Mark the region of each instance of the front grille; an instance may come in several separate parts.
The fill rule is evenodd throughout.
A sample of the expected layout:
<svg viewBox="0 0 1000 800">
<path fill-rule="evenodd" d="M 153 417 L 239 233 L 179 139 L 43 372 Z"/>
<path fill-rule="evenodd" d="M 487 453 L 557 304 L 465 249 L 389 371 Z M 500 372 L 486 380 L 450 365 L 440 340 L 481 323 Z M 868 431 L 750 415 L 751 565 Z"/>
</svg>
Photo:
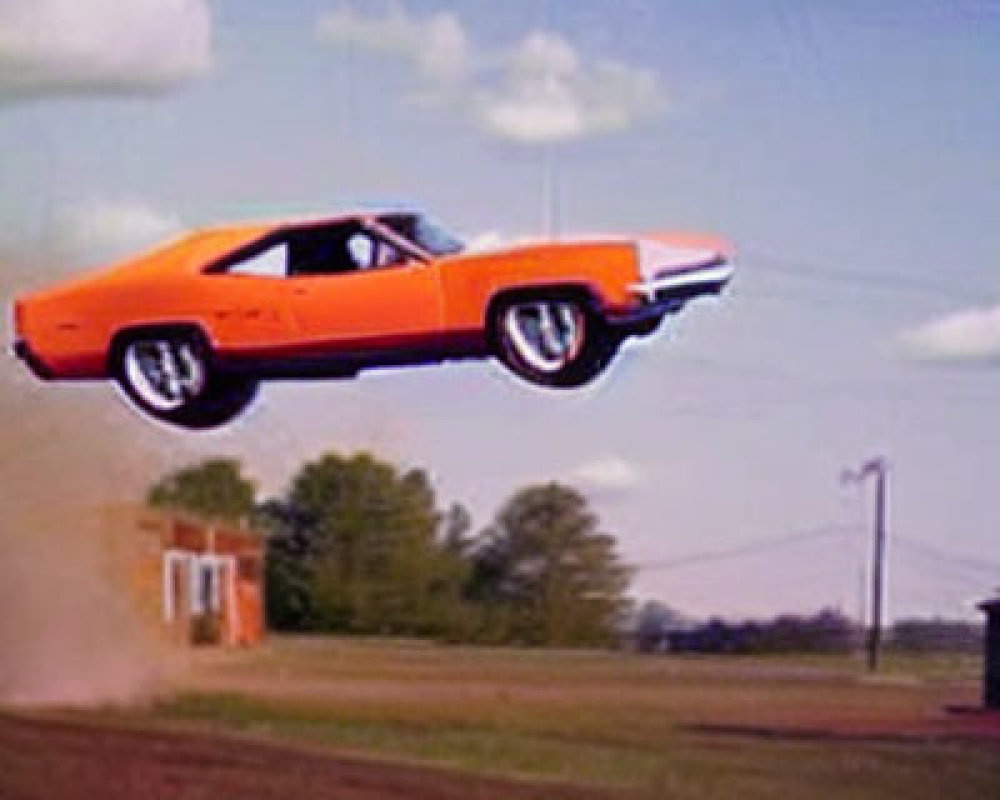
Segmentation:
<svg viewBox="0 0 1000 800">
<path fill-rule="evenodd" d="M 720 255 L 715 258 L 705 262 L 680 268 L 665 268 L 660 270 L 655 273 L 654 280 L 678 276 L 696 272 L 707 269 L 722 266 L 726 264 L 726 259 Z"/>
<path fill-rule="evenodd" d="M 676 303 L 682 304 L 695 297 L 707 294 L 718 294 L 724 286 L 724 281 L 717 281 L 713 283 L 705 283 L 679 288 L 661 290 L 655 293 L 655 301 L 657 304 Z"/>
</svg>

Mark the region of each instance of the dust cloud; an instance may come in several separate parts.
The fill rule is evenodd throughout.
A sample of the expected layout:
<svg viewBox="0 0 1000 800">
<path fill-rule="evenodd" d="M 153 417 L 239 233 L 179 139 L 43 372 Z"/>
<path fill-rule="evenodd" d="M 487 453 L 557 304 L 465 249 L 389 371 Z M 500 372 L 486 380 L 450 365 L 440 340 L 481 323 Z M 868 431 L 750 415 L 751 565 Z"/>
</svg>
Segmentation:
<svg viewBox="0 0 1000 800">
<path fill-rule="evenodd" d="M 171 470 L 209 456 L 225 454 L 255 465 L 251 473 L 272 491 L 279 491 L 305 454 L 324 450 L 313 427 L 291 426 L 265 402 L 259 402 L 247 420 L 220 431 L 187 435 L 151 421 L 123 405 L 109 382 L 47 384 L 35 379 L 9 352 L 11 333 L 7 319 L 12 297 L 80 270 L 22 249 L 5 253 L 0 245 L 0 422 L 0 708 L 10 704 L 65 705 L 125 704 L 149 697 L 189 665 L 184 655 L 166 647 L 146 615 L 134 607 L 122 561 L 102 510 L 140 502 L 151 482 Z M 322 436 L 342 448 L 397 449 L 408 430 L 391 408 L 352 385 L 338 388 L 342 405 L 336 415 L 328 414 L 330 396 L 289 386 L 268 388 L 276 399 L 293 392 L 304 414 L 327 420 Z"/>
<path fill-rule="evenodd" d="M 68 512 L 62 518 L 21 515 L 4 518 L 1 532 L 4 554 L 0 569 L 0 696 L 0 704 L 19 706 L 72 706 L 115 705 L 140 702 L 154 696 L 168 673 L 174 658 L 144 625 L 123 592 L 115 590 L 120 581 L 105 568 L 95 524 Z"/>
<path fill-rule="evenodd" d="M 151 695 L 171 663 L 155 633 L 132 606 L 119 565 L 108 547 L 99 512 L 104 505 L 135 501 L 162 466 L 162 457 L 136 420 L 108 396 L 108 386 L 72 385 L 59 392 L 36 380 L 9 354 L 10 331 L 2 330 L 4 352 L 0 356 L 0 705 L 50 705 L 69 706 L 128 703 Z M 6 314 L 19 277 L 9 262 L 0 264 L 0 297 Z"/>
</svg>

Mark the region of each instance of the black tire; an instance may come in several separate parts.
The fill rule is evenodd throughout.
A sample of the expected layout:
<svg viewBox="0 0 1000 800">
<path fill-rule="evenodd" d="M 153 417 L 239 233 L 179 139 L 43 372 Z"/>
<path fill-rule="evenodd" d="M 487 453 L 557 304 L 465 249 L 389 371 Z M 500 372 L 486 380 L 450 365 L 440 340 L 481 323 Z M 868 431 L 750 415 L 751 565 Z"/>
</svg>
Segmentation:
<svg viewBox="0 0 1000 800">
<path fill-rule="evenodd" d="M 211 349 L 201 333 L 193 329 L 170 328 L 132 331 L 118 337 L 112 349 L 111 372 L 114 379 L 136 407 L 158 420 L 189 429 L 208 429 L 226 424 L 243 412 L 256 396 L 258 385 L 256 380 L 223 374 L 213 367 Z"/>
<path fill-rule="evenodd" d="M 609 365 L 619 346 L 620 339 L 592 308 L 589 302 L 575 293 L 546 292 L 502 298 L 490 309 L 489 330 L 493 352 L 512 372 L 533 384 L 555 388 L 575 388 L 590 382 Z"/>
</svg>

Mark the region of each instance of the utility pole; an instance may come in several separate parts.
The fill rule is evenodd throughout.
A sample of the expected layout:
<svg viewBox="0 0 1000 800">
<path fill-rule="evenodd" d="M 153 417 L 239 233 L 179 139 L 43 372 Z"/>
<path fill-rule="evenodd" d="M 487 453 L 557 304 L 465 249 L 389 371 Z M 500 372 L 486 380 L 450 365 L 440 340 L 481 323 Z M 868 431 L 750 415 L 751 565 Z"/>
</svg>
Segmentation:
<svg viewBox="0 0 1000 800">
<path fill-rule="evenodd" d="M 867 461 L 857 470 L 844 470 L 841 481 L 862 483 L 870 476 L 875 476 L 875 511 L 873 537 L 873 552 L 871 578 L 871 623 L 868 634 L 868 669 L 873 672 L 878 670 L 881 647 L 883 602 L 884 594 L 885 552 L 887 529 L 887 480 L 888 464 L 884 457 L 877 457 Z"/>
<path fill-rule="evenodd" d="M 540 144 L 542 183 L 542 235 L 548 239 L 557 239 L 561 227 L 559 199 L 560 190 L 556 150 L 558 142 L 548 141 Z M 549 34 L 555 32 L 556 20 L 553 0 L 545 0 L 541 13 L 541 30 Z"/>
<path fill-rule="evenodd" d="M 557 236 L 559 223 L 558 218 L 558 191 L 554 147 L 552 143 L 541 144 L 542 200 L 542 233 L 546 238 L 553 239 Z"/>
</svg>

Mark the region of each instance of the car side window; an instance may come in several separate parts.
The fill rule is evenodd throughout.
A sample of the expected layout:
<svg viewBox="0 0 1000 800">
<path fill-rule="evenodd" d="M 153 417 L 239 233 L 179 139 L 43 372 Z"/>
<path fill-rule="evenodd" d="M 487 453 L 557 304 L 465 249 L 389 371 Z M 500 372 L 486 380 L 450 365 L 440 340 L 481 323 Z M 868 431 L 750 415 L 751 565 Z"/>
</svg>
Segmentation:
<svg viewBox="0 0 1000 800">
<path fill-rule="evenodd" d="M 266 249 L 251 256 L 233 265 L 227 270 L 229 274 L 238 275 L 247 275 L 261 277 L 285 278 L 288 274 L 288 243 L 281 242 L 272 245 Z"/>
<path fill-rule="evenodd" d="M 320 276 L 350 273 L 362 268 L 368 264 L 358 264 L 358 259 L 364 259 L 371 256 L 364 249 L 364 243 L 354 241 L 360 234 L 357 225 L 353 223 L 305 228 L 291 232 L 288 237 L 290 248 L 288 273 L 292 276 Z"/>
<path fill-rule="evenodd" d="M 406 256 L 390 243 L 367 232 L 358 232 L 351 235 L 347 242 L 347 248 L 357 270 L 367 270 L 402 265 L 406 260 Z"/>
<path fill-rule="evenodd" d="M 324 226 L 311 226 L 284 231 L 234 254 L 210 270 L 215 273 L 274 278 L 292 278 L 329 276 L 397 266 L 407 263 L 409 255 L 383 237 L 365 229 L 357 221 Z"/>
<path fill-rule="evenodd" d="M 408 259 L 407 255 L 399 250 L 387 241 L 383 240 L 379 240 L 378 245 L 378 267 L 398 266 L 404 264 Z"/>
</svg>

